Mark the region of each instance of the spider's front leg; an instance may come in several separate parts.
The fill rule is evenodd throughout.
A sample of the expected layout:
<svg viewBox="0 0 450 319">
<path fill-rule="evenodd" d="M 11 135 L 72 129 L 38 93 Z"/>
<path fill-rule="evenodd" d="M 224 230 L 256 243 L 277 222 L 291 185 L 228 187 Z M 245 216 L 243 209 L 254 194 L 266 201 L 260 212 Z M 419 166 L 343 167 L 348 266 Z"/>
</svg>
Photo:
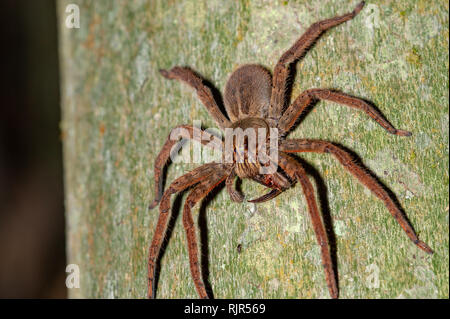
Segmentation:
<svg viewBox="0 0 450 319">
<path fill-rule="evenodd" d="M 189 194 L 186 200 L 183 211 L 183 224 L 185 229 L 188 245 L 190 268 L 191 272 L 198 295 L 203 299 L 208 298 L 207 294 L 199 266 L 198 249 L 196 233 L 191 211 L 192 208 L 217 186 L 223 181 L 224 181 L 229 173 L 229 169 L 223 169 L 217 171 L 195 187 Z"/>
<path fill-rule="evenodd" d="M 283 133 L 288 131 L 295 123 L 298 118 L 308 107 L 314 100 L 328 100 L 357 109 L 362 110 L 373 119 L 381 126 L 390 133 L 401 136 L 410 136 L 411 132 L 397 129 L 388 122 L 378 110 L 364 100 L 337 91 L 326 89 L 309 89 L 300 94 L 286 110 L 283 114 L 278 123 L 279 130 Z"/>
<path fill-rule="evenodd" d="M 322 33 L 331 28 L 354 18 L 362 9 L 364 5 L 364 1 L 357 5 L 353 11 L 344 15 L 328 19 L 312 24 L 308 29 L 297 41 L 294 45 L 281 56 L 274 69 L 273 75 L 272 90 L 269 112 L 269 118 L 276 120 L 280 118 L 286 102 L 287 81 L 289 76 L 289 68 L 291 64 L 295 62 L 303 56 L 311 45 L 319 38 Z"/>
<path fill-rule="evenodd" d="M 156 261 L 159 255 L 161 246 L 166 230 L 170 207 L 170 199 L 173 194 L 183 191 L 189 187 L 198 183 L 219 172 L 226 172 L 224 164 L 209 163 L 201 166 L 180 177 L 173 181 L 163 195 L 161 201 L 159 209 L 160 212 L 155 232 L 149 249 L 148 266 L 148 298 L 154 298 L 156 290 L 155 279 Z"/>
<path fill-rule="evenodd" d="M 217 137 L 199 128 L 188 125 L 180 125 L 173 129 L 169 135 L 165 143 L 155 161 L 154 168 L 155 192 L 155 198 L 148 208 L 152 209 L 157 206 L 161 199 L 163 193 L 162 176 L 162 170 L 171 155 L 171 150 L 180 140 L 180 138 L 191 139 L 201 143 L 206 146 L 210 147 L 217 150 L 222 151 L 223 149 L 222 141 Z"/>
<path fill-rule="evenodd" d="M 291 157 L 281 153 L 280 155 L 279 164 L 282 168 L 291 178 L 299 181 L 301 185 L 307 201 L 308 209 L 311 219 L 316 237 L 321 249 L 322 263 L 324 268 L 326 281 L 331 298 L 338 298 L 338 290 L 336 277 L 330 252 L 326 232 L 319 212 L 314 194 L 314 189 L 302 165 Z"/>
</svg>

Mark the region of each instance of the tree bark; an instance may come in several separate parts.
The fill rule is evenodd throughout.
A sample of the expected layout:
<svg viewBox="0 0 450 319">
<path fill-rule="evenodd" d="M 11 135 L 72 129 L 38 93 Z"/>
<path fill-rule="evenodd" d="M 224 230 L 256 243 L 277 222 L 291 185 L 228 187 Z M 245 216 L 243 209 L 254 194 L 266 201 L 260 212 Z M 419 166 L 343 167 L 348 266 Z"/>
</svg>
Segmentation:
<svg viewBox="0 0 450 319">
<path fill-rule="evenodd" d="M 272 69 L 280 55 L 314 22 L 353 10 L 358 1 L 239 1 L 90 1 L 60 0 L 58 8 L 60 43 L 62 109 L 63 115 L 61 126 L 64 152 L 68 263 L 78 265 L 80 270 L 80 288 L 70 289 L 70 298 L 142 298 L 146 297 L 147 251 L 158 218 L 158 208 L 149 211 L 148 206 L 153 198 L 153 163 L 172 127 L 200 120 L 203 127 L 215 127 L 214 122 L 191 88 L 181 83 L 164 79 L 157 70 L 179 65 L 192 67 L 222 91 L 229 75 L 239 64 L 258 63 Z M 323 213 L 334 238 L 341 298 L 448 297 L 448 107 L 448 5 L 446 1 L 403 1 L 369 3 L 356 18 L 327 32 L 298 64 L 292 94 L 293 98 L 304 90 L 315 87 L 334 88 L 372 101 L 394 126 L 415 132 L 412 138 L 390 136 L 362 113 L 330 102 L 320 102 L 291 134 L 292 138 L 320 138 L 340 143 L 353 150 L 397 197 L 417 232 L 437 253 L 432 257 L 426 256 L 411 243 L 384 206 L 329 156 L 305 154 Z M 317 245 L 301 188 L 297 185 L 272 201 L 259 205 L 234 203 L 222 188 L 193 210 L 199 226 L 203 268 L 216 298 L 329 298 Z M 168 245 L 162 257 L 158 289 L 158 298 L 197 298 L 190 274 L 185 235 L 180 218 L 184 195 L 175 199 Z M 166 185 L 197 165 L 190 163 L 172 163 L 168 168 Z M 65 8 L 72 3 L 79 6 L 81 28 L 67 28 Z M 244 180 L 242 188 L 248 199 L 266 191 L 254 183 Z"/>
</svg>

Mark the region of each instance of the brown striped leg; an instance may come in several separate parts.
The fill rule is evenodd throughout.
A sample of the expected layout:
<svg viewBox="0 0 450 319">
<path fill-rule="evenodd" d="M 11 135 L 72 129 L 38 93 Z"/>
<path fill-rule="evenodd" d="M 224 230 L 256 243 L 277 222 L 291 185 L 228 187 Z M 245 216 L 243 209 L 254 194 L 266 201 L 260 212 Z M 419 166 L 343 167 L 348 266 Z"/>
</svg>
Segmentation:
<svg viewBox="0 0 450 319">
<path fill-rule="evenodd" d="M 222 164 L 217 164 L 213 163 L 203 165 L 180 177 L 173 181 L 162 197 L 160 205 L 160 212 L 155 232 L 149 249 L 148 266 L 148 298 L 154 298 L 156 289 L 155 284 L 155 271 L 156 261 L 159 255 L 161 246 L 166 230 L 170 207 L 170 201 L 171 195 L 184 190 L 189 187 L 210 177 L 210 176 L 218 171 L 225 171 L 226 166 Z"/>
<path fill-rule="evenodd" d="M 314 189 L 304 169 L 300 163 L 285 154 L 281 154 L 279 164 L 282 168 L 290 177 L 299 181 L 301 185 L 307 201 L 308 209 L 310 214 L 313 227 L 316 237 L 321 249 L 322 263 L 324 268 L 326 281 L 331 298 L 338 298 L 338 291 L 336 277 L 334 270 L 325 229 L 317 205 L 314 193 Z"/>
<path fill-rule="evenodd" d="M 335 156 L 338 161 L 354 176 L 364 185 L 372 191 L 378 198 L 382 200 L 392 215 L 400 225 L 408 236 L 419 248 L 430 254 L 434 253 L 431 248 L 418 238 L 408 220 L 388 193 L 373 176 L 368 173 L 366 169 L 363 168 L 354 162 L 354 158 L 346 151 L 339 147 L 327 141 L 303 139 L 296 139 L 283 141 L 280 146 L 280 150 L 287 153 L 302 152 L 329 153 Z"/>
<path fill-rule="evenodd" d="M 281 56 L 274 69 L 273 76 L 271 101 L 269 109 L 269 118 L 279 119 L 283 110 L 284 105 L 286 101 L 286 88 L 289 75 L 289 66 L 305 54 L 307 50 L 319 37 L 322 33 L 331 28 L 349 20 L 356 16 L 360 12 L 364 5 L 364 2 L 360 2 L 351 13 L 317 22 L 311 25 L 305 33 L 298 39 L 296 43 Z"/>
<path fill-rule="evenodd" d="M 364 100 L 336 91 L 325 89 L 311 89 L 305 91 L 299 95 L 291 105 L 285 111 L 279 121 L 278 127 L 283 132 L 287 132 L 294 124 L 298 118 L 313 100 L 327 100 L 331 101 L 364 111 L 369 116 L 390 133 L 393 134 L 403 136 L 409 136 L 412 134 L 407 131 L 395 129 L 383 116 L 380 112 Z"/>
<path fill-rule="evenodd" d="M 154 168 L 155 192 L 155 198 L 149 207 L 151 209 L 157 206 L 160 200 L 163 193 L 162 176 L 161 177 L 162 171 L 164 167 L 170 156 L 171 151 L 175 144 L 179 142 L 181 138 L 189 138 L 212 148 L 222 151 L 223 149 L 222 141 L 218 138 L 207 132 L 198 128 L 188 125 L 180 125 L 173 129 L 169 135 L 165 143 L 157 157 L 155 161 Z M 178 136 L 174 139 L 171 138 L 172 133 L 178 130 L 184 130 L 189 136 Z"/>
<path fill-rule="evenodd" d="M 203 280 L 199 264 L 197 239 L 196 234 L 195 227 L 192 216 L 191 209 L 210 192 L 223 181 L 225 180 L 230 171 L 222 169 L 217 171 L 199 184 L 189 193 L 184 206 L 183 215 L 183 223 L 186 233 L 189 255 L 190 269 L 198 295 L 202 299 L 206 299 L 208 297 Z"/>
<path fill-rule="evenodd" d="M 215 100 L 213 95 L 209 87 L 204 84 L 202 79 L 192 70 L 188 68 L 176 66 L 169 70 L 160 70 L 160 73 L 165 77 L 169 79 L 175 79 L 180 80 L 186 83 L 197 91 L 198 96 L 207 109 L 209 113 L 213 118 L 221 129 L 225 129 L 226 127 L 230 127 L 231 124 L 221 111 Z"/>
</svg>

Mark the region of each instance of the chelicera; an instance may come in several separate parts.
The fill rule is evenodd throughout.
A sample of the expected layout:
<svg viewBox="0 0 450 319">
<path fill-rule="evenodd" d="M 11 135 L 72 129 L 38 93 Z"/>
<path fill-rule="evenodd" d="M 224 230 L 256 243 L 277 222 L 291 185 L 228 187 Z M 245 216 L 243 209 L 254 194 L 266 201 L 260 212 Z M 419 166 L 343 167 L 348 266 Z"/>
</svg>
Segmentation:
<svg viewBox="0 0 450 319">
<path fill-rule="evenodd" d="M 248 149 L 247 140 L 241 145 L 233 142 L 231 161 L 216 162 L 205 164 L 187 173 L 173 181 L 164 192 L 162 188 L 162 170 L 169 158 L 171 150 L 179 141 L 168 138 L 156 159 L 154 170 L 156 196 L 150 208 L 159 205 L 159 216 L 155 232 L 149 249 L 148 270 L 148 298 L 154 298 L 156 293 L 155 276 L 156 263 L 167 226 L 170 208 L 170 200 L 172 195 L 190 188 L 183 210 L 183 223 L 187 238 L 191 274 L 198 294 L 202 298 L 208 298 L 201 273 L 195 227 L 191 212 L 192 208 L 223 181 L 232 200 L 241 203 L 244 199 L 244 195 L 233 187 L 235 177 L 248 178 L 266 186 L 270 189 L 269 193 L 250 201 L 256 203 L 270 200 L 298 182 L 303 189 L 315 234 L 320 247 L 326 282 L 331 298 L 338 298 L 338 291 L 335 271 L 332 261 L 326 231 L 318 209 L 312 184 L 303 166 L 292 154 L 304 152 L 327 153 L 332 155 L 354 176 L 385 204 L 389 211 L 415 245 L 424 251 L 431 254 L 432 250 L 418 238 L 406 217 L 388 192 L 362 165 L 357 163 L 349 152 L 340 146 L 324 140 L 302 139 L 286 139 L 287 133 L 291 130 L 302 113 L 314 102 L 318 100 L 331 101 L 363 111 L 391 134 L 402 136 L 411 136 L 410 132 L 397 129 L 388 122 L 378 110 L 362 99 L 329 89 L 308 89 L 301 94 L 289 105 L 287 89 L 291 66 L 303 56 L 311 45 L 327 30 L 353 18 L 362 10 L 365 2 L 360 2 L 352 12 L 312 24 L 302 36 L 281 56 L 274 69 L 273 75 L 260 65 L 243 65 L 232 73 L 225 87 L 224 98 L 225 107 L 228 118 L 222 113 L 210 89 L 198 75 L 187 67 L 175 67 L 169 70 L 159 70 L 164 77 L 183 81 L 196 90 L 199 97 L 221 130 L 253 128 L 257 132 L 261 129 L 266 129 L 262 140 L 268 140 L 268 129 L 275 128 L 277 133 L 277 156 L 264 165 L 260 162 L 238 161 L 236 155 L 243 150 L 245 159 Z M 209 132 L 193 126 L 182 125 L 178 127 L 188 131 L 191 139 L 196 140 L 206 146 L 224 150 L 224 142 L 206 143 L 214 138 Z M 261 168 L 265 165 L 276 166 L 272 172 L 261 174 Z M 197 129 L 202 134 L 194 134 Z M 200 140 L 194 136 L 203 136 Z"/>
</svg>

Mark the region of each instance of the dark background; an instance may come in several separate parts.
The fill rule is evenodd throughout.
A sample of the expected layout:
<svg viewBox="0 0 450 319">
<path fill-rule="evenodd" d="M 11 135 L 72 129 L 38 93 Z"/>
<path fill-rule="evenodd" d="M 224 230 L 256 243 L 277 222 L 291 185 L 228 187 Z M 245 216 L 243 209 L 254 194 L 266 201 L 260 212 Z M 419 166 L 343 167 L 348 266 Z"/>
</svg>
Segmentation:
<svg viewBox="0 0 450 319">
<path fill-rule="evenodd" d="M 1 102 L 0 115 L 0 298 L 66 298 L 65 275 L 65 250 L 62 157 L 62 150 L 59 125 L 60 121 L 56 9 L 54 1 L 42 0 L 0 0 L 1 60 L 0 95 Z"/>
</svg>

